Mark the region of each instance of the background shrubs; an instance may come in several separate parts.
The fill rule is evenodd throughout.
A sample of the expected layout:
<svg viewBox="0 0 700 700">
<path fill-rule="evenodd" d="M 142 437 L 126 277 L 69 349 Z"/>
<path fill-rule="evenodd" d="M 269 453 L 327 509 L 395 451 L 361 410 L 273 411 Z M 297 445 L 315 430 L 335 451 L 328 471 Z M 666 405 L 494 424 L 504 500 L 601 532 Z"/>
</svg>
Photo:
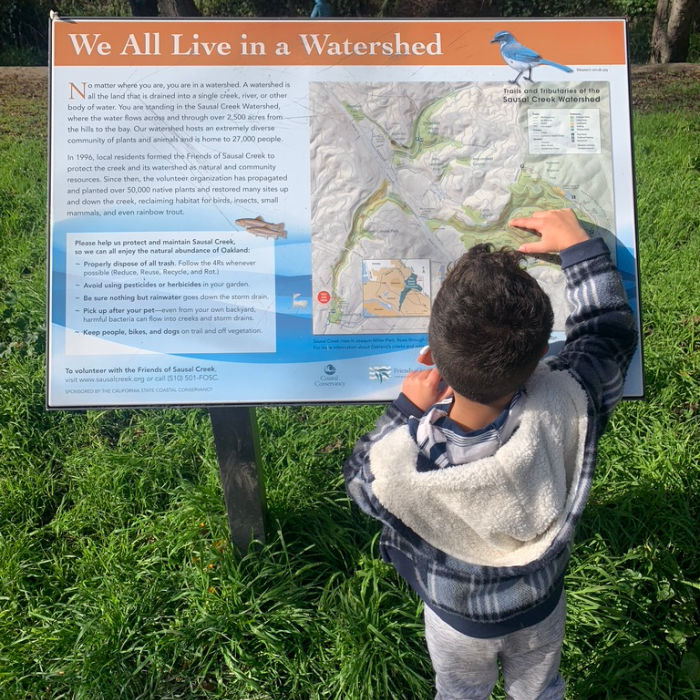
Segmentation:
<svg viewBox="0 0 700 700">
<path fill-rule="evenodd" d="M 629 20 L 630 38 L 630 55 L 633 63 L 646 63 L 649 57 L 651 32 L 657 0 L 523 0 L 332 0 L 331 4 L 337 17 L 505 17 L 606 16 L 625 17 Z M 131 15 L 128 0 L 4 0 L 0 6 L 0 65 L 43 65 L 47 63 L 48 23 L 49 10 L 54 10 L 65 16 L 88 16 L 103 17 Z M 252 16 L 265 17 L 308 17 L 313 6 L 313 0 L 194 0 L 203 16 L 240 17 Z M 697 61 L 700 54 L 698 35 L 694 30 L 691 40 L 691 60 Z"/>
</svg>

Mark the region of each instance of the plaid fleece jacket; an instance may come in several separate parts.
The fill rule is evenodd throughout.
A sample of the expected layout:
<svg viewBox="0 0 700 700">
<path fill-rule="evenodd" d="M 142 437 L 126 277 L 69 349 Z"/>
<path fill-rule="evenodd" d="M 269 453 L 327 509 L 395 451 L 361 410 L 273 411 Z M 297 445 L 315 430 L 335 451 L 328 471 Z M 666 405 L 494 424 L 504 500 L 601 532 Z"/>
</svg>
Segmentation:
<svg viewBox="0 0 700 700">
<path fill-rule="evenodd" d="M 636 345 L 634 320 L 606 246 L 601 239 L 591 239 L 561 252 L 561 264 L 567 280 L 567 294 L 572 310 L 566 324 L 566 340 L 559 354 L 544 361 L 496 421 L 482 430 L 466 433 L 448 418 L 449 400 L 422 413 L 401 394 L 378 420 L 375 429 L 360 439 L 343 469 L 348 492 L 362 510 L 383 523 L 380 552 L 430 608 L 459 631 L 477 637 L 495 637 L 540 622 L 559 601 L 575 526 L 587 500 L 595 464 L 597 442 L 623 390 L 624 377 Z"/>
</svg>

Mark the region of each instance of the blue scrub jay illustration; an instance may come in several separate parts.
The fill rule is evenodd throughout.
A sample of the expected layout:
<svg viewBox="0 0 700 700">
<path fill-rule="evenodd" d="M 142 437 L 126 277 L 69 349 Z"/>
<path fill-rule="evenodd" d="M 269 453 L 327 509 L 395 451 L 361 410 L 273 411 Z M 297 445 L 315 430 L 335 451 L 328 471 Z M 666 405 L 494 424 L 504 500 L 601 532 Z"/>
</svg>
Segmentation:
<svg viewBox="0 0 700 700">
<path fill-rule="evenodd" d="M 534 82 L 532 79 L 532 69 L 539 65 L 549 65 L 566 72 L 573 72 L 571 68 L 545 59 L 531 49 L 524 46 L 518 42 L 512 34 L 506 31 L 501 31 L 496 33 L 490 43 L 498 43 L 501 55 L 506 64 L 518 72 L 516 78 L 510 82 L 518 85 L 518 81 L 523 74 L 527 72 L 525 79 Z"/>
</svg>

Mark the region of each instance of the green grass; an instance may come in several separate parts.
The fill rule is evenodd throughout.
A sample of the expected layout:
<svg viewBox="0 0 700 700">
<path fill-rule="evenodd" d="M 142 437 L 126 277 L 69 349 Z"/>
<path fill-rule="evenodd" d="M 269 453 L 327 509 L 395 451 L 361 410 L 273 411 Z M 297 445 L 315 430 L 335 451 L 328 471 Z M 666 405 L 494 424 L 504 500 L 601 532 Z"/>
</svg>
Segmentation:
<svg viewBox="0 0 700 700">
<path fill-rule="evenodd" d="M 377 527 L 347 502 L 339 469 L 355 438 L 371 425 L 380 407 L 271 408 L 258 410 L 270 519 L 268 542 L 239 557 L 230 548 L 208 417 L 203 410 L 45 412 L 44 403 L 45 134 L 42 103 L 15 101 L 0 113 L 0 698 L 135 698 L 406 699 L 432 697 L 431 671 L 423 640 L 420 604 L 390 569 L 377 560 Z M 697 203 L 700 199 L 698 118 L 689 111 L 651 111 L 634 118 L 647 398 L 619 406 L 601 445 L 598 476 L 579 531 L 567 580 L 569 606 L 563 664 L 570 698 L 695 698 L 700 687 L 700 644 L 697 637 L 699 406 L 700 242 Z"/>
</svg>

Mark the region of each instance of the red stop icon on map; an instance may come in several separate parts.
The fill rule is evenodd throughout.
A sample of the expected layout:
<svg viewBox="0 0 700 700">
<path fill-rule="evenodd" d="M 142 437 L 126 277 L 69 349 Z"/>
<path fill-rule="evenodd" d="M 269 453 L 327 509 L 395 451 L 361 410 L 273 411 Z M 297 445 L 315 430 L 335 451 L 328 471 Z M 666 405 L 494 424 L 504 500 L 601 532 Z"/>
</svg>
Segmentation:
<svg viewBox="0 0 700 700">
<path fill-rule="evenodd" d="M 319 303 L 324 304 L 328 303 L 330 300 L 330 296 L 329 292 L 325 291 L 320 291 L 317 295 L 317 299 Z"/>
</svg>

